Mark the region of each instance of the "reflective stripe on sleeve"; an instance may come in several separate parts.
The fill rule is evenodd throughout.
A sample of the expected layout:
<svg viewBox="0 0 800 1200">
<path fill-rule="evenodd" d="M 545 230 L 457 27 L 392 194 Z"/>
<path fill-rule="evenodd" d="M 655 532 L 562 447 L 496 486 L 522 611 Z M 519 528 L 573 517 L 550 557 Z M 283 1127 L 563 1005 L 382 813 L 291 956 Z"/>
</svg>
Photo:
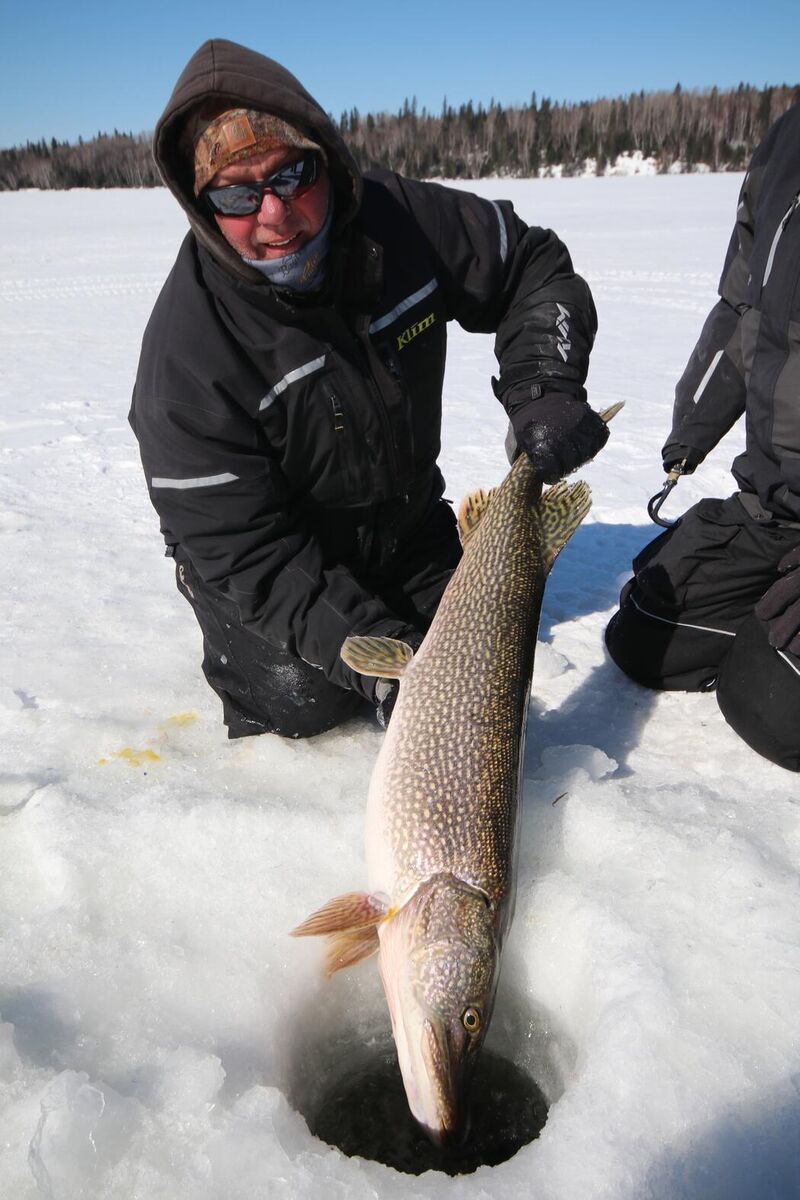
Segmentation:
<svg viewBox="0 0 800 1200">
<path fill-rule="evenodd" d="M 238 476 L 231 473 L 222 473 L 217 475 L 189 478 L 175 478 L 153 477 L 151 481 L 152 488 L 182 490 L 188 490 L 219 485 L 237 480 Z"/>
<path fill-rule="evenodd" d="M 508 250 L 508 240 L 506 227 L 502 211 L 499 205 L 496 201 L 491 201 L 496 213 L 500 230 L 500 249 L 501 261 L 505 264 Z"/>
<path fill-rule="evenodd" d="M 291 384 L 322 368 L 327 357 L 323 355 L 288 372 L 279 382 L 275 384 L 260 402 L 259 411 L 262 411 L 271 405 L 280 394 Z"/>
<path fill-rule="evenodd" d="M 708 383 L 716 368 L 716 367 L 724 352 L 723 350 L 719 350 L 715 354 L 708 368 L 696 390 L 693 397 L 695 404 L 704 391 Z"/>
<path fill-rule="evenodd" d="M 766 285 L 771 274 L 773 267 L 778 245 L 785 229 L 794 212 L 800 205 L 800 191 L 795 196 L 781 221 L 778 226 L 771 245 L 765 270 L 762 285 L 762 290 Z"/>
</svg>

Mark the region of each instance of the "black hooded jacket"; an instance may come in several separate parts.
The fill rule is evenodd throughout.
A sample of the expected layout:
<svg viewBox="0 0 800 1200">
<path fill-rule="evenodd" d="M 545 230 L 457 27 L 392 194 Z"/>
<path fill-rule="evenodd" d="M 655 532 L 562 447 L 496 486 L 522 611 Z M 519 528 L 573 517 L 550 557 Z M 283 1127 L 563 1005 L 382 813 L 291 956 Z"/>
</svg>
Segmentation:
<svg viewBox="0 0 800 1200">
<path fill-rule="evenodd" d="M 720 299 L 708 317 L 695 350 L 676 389 L 673 427 L 662 453 L 666 465 L 686 458 L 696 466 L 746 411 L 746 450 L 732 464 L 745 506 L 757 518 L 773 516 L 791 523 L 800 522 L 800 104 L 794 105 L 773 125 L 754 155 L 740 192 L 736 221 L 719 285 Z"/>
<path fill-rule="evenodd" d="M 370 694 L 373 683 L 351 672 L 339 659 L 340 644 L 352 632 L 401 636 L 409 628 L 380 595 L 380 571 L 415 540 L 444 488 L 437 466 L 447 322 L 454 319 L 470 331 L 495 332 L 500 374 L 497 393 L 509 411 L 535 382 L 545 391 L 585 398 L 583 386 L 597 321 L 589 289 L 573 271 L 567 250 L 551 231 L 526 227 L 508 202 L 490 202 L 461 191 L 408 180 L 383 170 L 362 176 L 327 115 L 283 67 L 230 41 L 204 43 L 187 65 L 155 130 L 154 153 L 164 180 L 187 213 L 191 227 L 145 331 L 130 417 L 165 541 L 189 558 L 200 579 L 235 605 L 248 629 L 318 667 L 335 683 Z M 180 141 L 186 117 L 210 98 L 278 114 L 324 148 L 334 190 L 334 222 L 325 288 L 309 299 L 279 291 L 237 255 L 193 199 L 192 164 Z"/>
</svg>

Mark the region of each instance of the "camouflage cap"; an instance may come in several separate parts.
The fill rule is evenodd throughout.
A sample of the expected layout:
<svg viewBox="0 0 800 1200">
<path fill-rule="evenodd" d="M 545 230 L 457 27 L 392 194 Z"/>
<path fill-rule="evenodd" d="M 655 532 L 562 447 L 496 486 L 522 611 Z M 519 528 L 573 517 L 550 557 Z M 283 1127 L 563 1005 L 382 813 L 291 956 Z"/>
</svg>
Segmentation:
<svg viewBox="0 0 800 1200">
<path fill-rule="evenodd" d="M 251 109 L 235 108 L 224 111 L 199 127 L 195 123 L 195 135 L 190 128 L 186 132 L 193 142 L 194 168 L 194 193 L 196 197 L 222 168 L 260 153 L 286 146 L 315 150 L 325 156 L 320 146 L 281 118 L 273 114 Z"/>
</svg>

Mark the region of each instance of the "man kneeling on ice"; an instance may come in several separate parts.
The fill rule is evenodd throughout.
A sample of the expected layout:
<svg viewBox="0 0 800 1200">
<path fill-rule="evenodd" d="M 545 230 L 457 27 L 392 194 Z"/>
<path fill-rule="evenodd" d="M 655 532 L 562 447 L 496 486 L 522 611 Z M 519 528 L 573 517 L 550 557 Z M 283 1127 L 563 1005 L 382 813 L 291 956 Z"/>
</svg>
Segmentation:
<svg viewBox="0 0 800 1200">
<path fill-rule="evenodd" d="M 270 732 L 298 738 L 328 730 L 370 702 L 385 726 L 398 685 L 356 673 L 339 656 L 348 635 L 391 636 L 418 647 L 461 554 L 455 524 L 438 467 L 446 323 L 453 319 L 472 332 L 495 332 L 500 373 L 492 388 L 510 417 L 518 448 L 529 455 L 541 482 L 556 481 L 594 456 L 608 437 L 606 425 L 587 404 L 584 385 L 597 319 L 588 286 L 574 272 L 566 248 L 551 231 L 524 225 L 510 205 L 380 170 L 362 175 L 332 123 L 295 78 L 274 61 L 219 39 L 203 45 L 188 63 L 156 128 L 153 152 L 164 180 L 186 212 L 191 226 L 145 332 L 130 418 L 179 588 L 191 604 L 203 632 L 205 677 L 220 697 L 230 738 Z"/>
<path fill-rule="evenodd" d="M 711 312 L 676 391 L 673 428 L 661 453 L 671 481 L 694 470 L 741 416 L 746 415 L 746 447 L 731 466 L 739 490 L 726 499 L 703 499 L 633 559 L 634 576 L 623 589 L 620 607 L 607 628 L 606 641 L 612 658 L 633 680 L 656 689 L 715 692 L 726 722 L 759 754 L 789 770 L 800 771 L 800 103 L 773 125 L 754 155 L 740 192 L 736 220 L 719 287 L 720 299 Z"/>
</svg>

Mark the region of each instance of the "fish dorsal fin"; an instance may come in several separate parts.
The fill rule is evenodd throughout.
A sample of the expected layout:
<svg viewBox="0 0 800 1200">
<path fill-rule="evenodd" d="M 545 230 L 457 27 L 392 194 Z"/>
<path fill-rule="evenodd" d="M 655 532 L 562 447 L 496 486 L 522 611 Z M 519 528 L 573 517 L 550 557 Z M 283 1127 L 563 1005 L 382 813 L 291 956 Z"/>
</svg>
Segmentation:
<svg viewBox="0 0 800 1200">
<path fill-rule="evenodd" d="M 387 904 L 377 897 L 364 892 L 354 892 L 339 896 L 330 901 L 290 932 L 291 936 L 298 937 L 324 935 L 328 940 L 324 969 L 327 978 L 337 971 L 360 962 L 377 952 L 379 945 L 377 925 L 391 914 Z"/>
<path fill-rule="evenodd" d="M 545 491 L 535 506 L 534 513 L 540 526 L 544 568 L 546 572 L 550 570 L 557 556 L 589 511 L 591 504 L 591 494 L 587 485 L 582 481 L 571 484 L 562 481 Z"/>
<path fill-rule="evenodd" d="M 458 528 L 462 547 L 466 545 L 469 539 L 473 535 L 484 515 L 494 494 L 495 488 L 488 491 L 478 489 L 464 497 L 459 508 L 458 517 Z"/>
<path fill-rule="evenodd" d="M 354 636 L 346 638 L 339 655 L 345 663 L 359 674 L 387 679 L 400 679 L 414 654 L 413 648 L 404 641 L 386 637 L 362 636 Z"/>
</svg>

